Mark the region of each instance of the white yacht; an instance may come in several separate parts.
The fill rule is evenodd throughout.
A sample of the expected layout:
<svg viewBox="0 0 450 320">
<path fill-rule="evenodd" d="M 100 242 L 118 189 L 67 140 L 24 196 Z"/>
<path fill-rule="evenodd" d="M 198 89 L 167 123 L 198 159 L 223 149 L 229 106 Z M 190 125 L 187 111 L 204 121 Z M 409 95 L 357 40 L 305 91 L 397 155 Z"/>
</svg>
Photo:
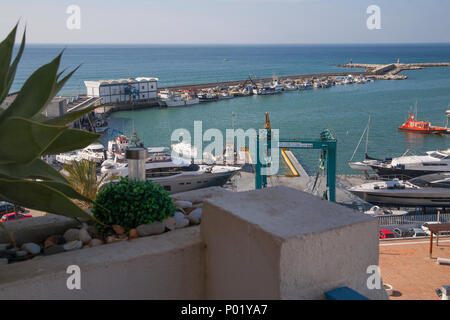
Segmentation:
<svg viewBox="0 0 450 320">
<path fill-rule="evenodd" d="M 201 165 L 193 164 L 181 158 L 172 158 L 166 152 L 154 154 L 147 159 L 146 166 L 146 175 L 147 179 L 159 184 L 164 187 L 164 189 L 170 193 L 176 193 L 214 186 L 223 186 L 230 178 L 241 170 L 241 167 L 218 165 Z M 128 165 L 125 161 L 121 163 L 109 163 L 103 166 L 101 170 L 103 174 L 114 175 L 124 177 L 128 175 Z"/>
<path fill-rule="evenodd" d="M 74 150 L 76 151 L 66 152 L 68 153 L 63 153 L 56 155 L 55 160 L 63 164 L 70 164 L 74 161 L 80 161 L 81 159 L 78 153 L 80 151 L 78 150 Z"/>
<path fill-rule="evenodd" d="M 96 162 L 94 163 L 101 164 L 105 159 L 106 161 L 106 151 L 103 145 L 99 143 L 93 143 L 78 152 L 78 155 L 81 159 Z"/>
<path fill-rule="evenodd" d="M 445 150 L 428 151 L 421 155 L 409 156 L 403 156 L 385 160 L 370 164 L 370 167 L 380 176 L 394 176 L 394 175 L 412 178 L 427 174 L 443 172 L 450 172 L 450 149 Z"/>
<path fill-rule="evenodd" d="M 405 181 L 396 179 L 388 181 L 378 181 L 364 184 L 350 188 L 349 191 L 365 201 L 375 205 L 391 207 L 450 207 L 450 173 L 436 173 L 422 176 Z"/>
</svg>

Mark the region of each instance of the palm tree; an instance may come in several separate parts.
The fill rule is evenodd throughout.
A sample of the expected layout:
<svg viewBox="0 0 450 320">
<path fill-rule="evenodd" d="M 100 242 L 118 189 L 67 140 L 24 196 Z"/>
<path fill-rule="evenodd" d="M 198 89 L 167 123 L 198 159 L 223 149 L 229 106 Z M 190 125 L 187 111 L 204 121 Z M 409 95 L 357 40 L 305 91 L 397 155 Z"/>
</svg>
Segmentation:
<svg viewBox="0 0 450 320">
<path fill-rule="evenodd" d="M 96 166 L 95 162 L 86 160 L 82 160 L 80 161 L 72 161 L 70 165 L 65 165 L 63 166 L 66 172 L 67 172 L 66 176 L 67 180 L 72 187 L 79 193 L 84 196 L 94 201 L 100 188 L 101 184 L 105 181 L 111 180 L 114 177 L 108 177 L 106 174 L 97 179 Z"/>
</svg>

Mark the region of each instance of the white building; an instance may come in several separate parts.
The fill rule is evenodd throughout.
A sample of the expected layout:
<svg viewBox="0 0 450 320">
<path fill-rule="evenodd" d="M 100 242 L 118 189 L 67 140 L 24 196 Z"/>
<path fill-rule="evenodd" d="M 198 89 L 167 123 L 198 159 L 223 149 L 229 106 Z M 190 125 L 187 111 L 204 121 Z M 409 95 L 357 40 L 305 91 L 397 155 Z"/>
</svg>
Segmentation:
<svg viewBox="0 0 450 320">
<path fill-rule="evenodd" d="M 87 96 L 94 97 L 102 97 L 102 103 L 124 103 L 142 100 L 155 99 L 157 98 L 157 86 L 158 78 L 141 77 L 137 78 L 110 80 L 88 81 L 84 81 L 87 91 Z"/>
</svg>

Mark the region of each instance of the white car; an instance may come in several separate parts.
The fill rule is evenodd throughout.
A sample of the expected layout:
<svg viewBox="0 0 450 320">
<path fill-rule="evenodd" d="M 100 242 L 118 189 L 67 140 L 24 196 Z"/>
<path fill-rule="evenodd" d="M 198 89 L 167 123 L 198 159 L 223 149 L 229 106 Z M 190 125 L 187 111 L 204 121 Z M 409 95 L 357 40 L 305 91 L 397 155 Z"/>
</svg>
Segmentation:
<svg viewBox="0 0 450 320">
<path fill-rule="evenodd" d="M 431 234 L 430 230 L 425 226 L 425 222 L 421 227 L 424 232 L 425 232 L 427 236 L 430 236 Z M 450 232 L 446 231 L 444 232 L 439 232 L 439 235 L 450 235 Z M 436 221 L 432 221 L 430 222 L 426 222 L 426 224 L 436 224 L 441 223 Z"/>
</svg>

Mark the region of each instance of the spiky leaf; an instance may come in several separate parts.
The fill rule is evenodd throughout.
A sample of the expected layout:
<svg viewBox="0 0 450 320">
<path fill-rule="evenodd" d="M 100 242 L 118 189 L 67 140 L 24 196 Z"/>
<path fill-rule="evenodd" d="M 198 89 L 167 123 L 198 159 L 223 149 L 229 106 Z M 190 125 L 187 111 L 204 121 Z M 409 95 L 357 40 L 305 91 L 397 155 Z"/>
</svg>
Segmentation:
<svg viewBox="0 0 450 320">
<path fill-rule="evenodd" d="M 0 175 L 2 175 L 10 178 L 23 179 L 21 178 L 30 179 L 39 179 L 55 181 L 62 183 L 67 183 L 67 180 L 56 170 L 51 166 L 44 161 L 38 158 L 32 162 L 28 164 L 23 164 L 17 163 L 0 165 Z"/>
<path fill-rule="evenodd" d="M 49 155 L 63 153 L 83 148 L 96 141 L 101 135 L 77 129 L 67 129 L 54 141 L 46 149 L 43 153 L 45 155 Z"/>
<path fill-rule="evenodd" d="M 47 149 L 67 128 L 65 127 L 47 125 L 21 118 L 14 117 L 8 119 L 8 121 L 0 125 L 0 164 L 12 164 L 16 163 L 25 164 L 30 163 L 38 157 L 42 155 L 43 151 Z"/>
</svg>

